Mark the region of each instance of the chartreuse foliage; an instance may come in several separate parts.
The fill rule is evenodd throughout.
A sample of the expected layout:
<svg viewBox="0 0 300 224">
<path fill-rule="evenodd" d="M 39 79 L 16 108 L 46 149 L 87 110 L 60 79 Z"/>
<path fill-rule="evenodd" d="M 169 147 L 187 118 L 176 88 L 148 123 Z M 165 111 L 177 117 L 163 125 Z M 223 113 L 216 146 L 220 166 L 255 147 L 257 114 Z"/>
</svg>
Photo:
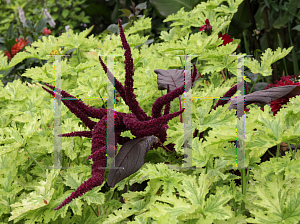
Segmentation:
<svg viewBox="0 0 300 224">
<path fill-rule="evenodd" d="M 248 221 L 252 223 L 297 223 L 300 219 L 300 213 L 299 209 L 300 205 L 300 194 L 299 189 L 294 186 L 299 186 L 299 179 L 300 163 L 299 159 L 290 161 L 291 154 L 289 151 L 284 157 L 277 159 L 273 158 L 269 161 L 262 164 L 256 169 L 253 172 L 253 178 L 257 181 L 250 181 L 252 182 L 249 189 L 249 193 L 246 198 L 249 206 L 255 216 L 255 219 L 249 217 Z"/>
<path fill-rule="evenodd" d="M 238 177 L 228 172 L 229 167 L 235 167 L 236 147 L 228 142 L 236 140 L 236 120 L 235 111 L 226 111 L 229 105 L 225 105 L 209 112 L 213 104 L 212 100 L 192 100 L 192 108 L 193 132 L 196 127 L 200 132 L 209 129 L 204 143 L 195 137 L 192 142 L 193 148 L 192 165 L 201 168 L 187 172 L 174 169 L 182 163 L 163 148 L 148 151 L 148 162 L 138 171 L 120 182 L 113 188 L 104 193 L 98 191 L 105 188 L 101 185 L 57 211 L 53 210 L 75 189 L 91 175 L 90 162 L 85 159 L 90 155 L 91 141 L 87 138 L 62 138 L 63 166 L 72 169 L 50 170 L 44 168 L 53 166 L 54 154 L 53 137 L 54 119 L 54 99 L 37 84 L 27 85 L 17 80 L 0 89 L 0 106 L 1 110 L 0 123 L 0 223 L 16 222 L 33 223 L 125 223 L 130 215 L 135 214 L 133 223 L 266 223 L 296 223 L 299 219 L 299 184 L 299 153 L 295 153 L 295 160 L 289 161 L 290 155 L 258 165 L 261 156 L 270 148 L 283 142 L 298 145 L 300 133 L 300 97 L 294 98 L 273 117 L 270 113 L 270 109 L 267 104 L 262 112 L 256 105 L 251 105 L 251 111 L 246 113 L 245 166 L 254 167 L 251 184 L 244 197 L 240 186 L 235 186 L 232 181 Z M 163 42 L 150 45 L 144 44 L 149 38 L 138 35 L 140 31 L 151 28 L 151 19 L 142 17 L 132 27 L 124 32 L 130 46 L 135 68 L 134 85 L 138 103 L 150 115 L 153 102 L 166 91 L 157 91 L 157 78 L 153 70 L 162 69 L 183 68 L 180 58 L 173 55 L 181 54 L 198 54 L 197 59 L 208 62 L 197 69 L 202 75 L 212 73 L 208 85 L 199 79 L 193 88 L 193 97 L 222 97 L 236 81 L 232 78 L 223 83 L 218 73 L 224 68 L 236 75 L 236 57 L 230 55 L 236 50 L 238 39 L 225 46 L 218 47 L 222 42 L 218 37 L 218 32 L 226 30 L 232 17 L 241 1 L 228 1 L 228 6 L 219 7 L 221 0 L 216 0 L 198 4 L 190 13 L 180 10 L 177 14 L 169 16 L 165 21 L 174 21 L 172 30 L 161 34 Z M 72 58 L 62 57 L 62 89 L 79 98 L 107 97 L 106 85 L 107 78 L 98 61 L 98 54 L 105 55 L 111 54 L 120 55 L 124 53 L 119 36 L 109 34 L 101 40 L 92 36 L 86 38 L 91 29 L 87 30 L 77 35 L 71 30 L 57 38 L 49 35 L 25 48 L 26 52 L 19 53 L 8 63 L 2 52 L 0 54 L 0 70 L 6 70 L 28 58 L 36 58 L 42 61 L 48 60 L 44 66 L 29 69 L 22 75 L 33 79 L 33 83 L 44 82 L 54 85 L 55 75 L 53 67 L 54 57 L 45 56 L 60 48 L 62 55 L 72 51 Z M 290 49 L 268 50 L 262 56 L 260 62 L 245 59 L 245 64 L 252 72 L 267 76 L 271 70 L 271 64 L 289 53 Z M 177 117 L 168 123 L 168 143 L 174 143 L 176 156 L 182 156 L 184 151 L 182 147 L 184 132 L 183 125 Z M 86 130 L 77 118 L 63 105 L 62 110 L 62 133 Z M 119 202 L 121 192 L 127 184 L 140 183 L 145 180 L 150 180 L 145 190 L 138 192 L 128 192 L 124 194 L 125 204 Z M 124 56 L 115 56 L 114 76 L 124 84 Z M 208 17 L 214 30 L 210 36 L 201 32 L 190 35 L 190 26 L 200 27 Z M 253 218 L 231 211 L 230 204 L 231 199 L 239 204 L 244 201 Z M 121 100 L 115 107 L 116 111 L 129 113 L 128 106 Z M 171 166 L 159 163 L 154 165 L 154 157 L 176 162 Z M 87 105 L 100 107 L 104 104 L 102 100 L 90 100 Z M 170 113 L 179 111 L 179 102 L 172 101 Z M 121 135 L 133 137 L 130 132 Z M 184 106 L 184 96 L 180 100 Z M 100 213 L 97 218 L 97 207 Z"/>
<path fill-rule="evenodd" d="M 272 51 L 269 47 L 263 54 L 262 52 L 261 60 L 261 64 L 256 61 L 257 60 L 252 60 L 248 58 L 245 58 L 245 66 L 249 67 L 252 73 L 256 74 L 257 73 L 261 74 L 263 76 L 270 76 L 272 73 L 271 65 L 275 62 L 286 56 L 292 49 L 294 47 L 289 47 L 291 48 L 285 49 L 278 48 L 276 51 L 272 52 Z"/>
</svg>

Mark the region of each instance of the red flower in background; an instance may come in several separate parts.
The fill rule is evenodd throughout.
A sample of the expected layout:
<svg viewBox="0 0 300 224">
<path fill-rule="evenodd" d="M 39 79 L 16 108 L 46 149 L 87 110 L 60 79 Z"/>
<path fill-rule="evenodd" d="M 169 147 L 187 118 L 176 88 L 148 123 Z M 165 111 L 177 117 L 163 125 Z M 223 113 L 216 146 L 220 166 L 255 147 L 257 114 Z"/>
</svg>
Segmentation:
<svg viewBox="0 0 300 224">
<path fill-rule="evenodd" d="M 21 50 L 30 42 L 27 40 L 23 38 L 25 37 L 23 37 L 18 40 L 18 38 L 16 38 L 16 41 L 17 43 L 13 45 L 13 46 L 10 51 L 3 51 L 5 52 L 4 56 L 7 56 L 9 59 L 9 61 Z"/>
<path fill-rule="evenodd" d="M 230 35 L 226 35 L 228 34 L 226 33 L 222 35 L 222 33 L 219 34 L 219 38 L 220 38 L 223 40 L 223 44 L 219 45 L 221 46 L 222 45 L 227 46 L 225 45 L 233 41 L 233 39 L 230 39 Z"/>
<path fill-rule="evenodd" d="M 270 83 L 264 88 L 265 90 L 270 88 L 271 87 L 275 87 L 289 85 L 296 85 L 300 86 L 300 84 L 299 82 L 295 83 L 290 79 L 294 79 L 300 75 L 298 74 L 294 75 L 292 76 L 294 77 L 288 76 L 282 76 L 280 81 L 276 80 L 275 83 L 275 84 Z M 280 110 L 282 105 L 286 104 L 290 100 L 286 98 L 281 98 L 274 101 L 270 102 L 271 111 L 273 112 L 273 116 L 275 116 Z M 264 108 L 261 108 L 262 111 L 264 111 Z M 254 103 L 255 105 L 258 103 Z M 249 109 L 246 110 L 249 111 Z M 292 96 L 291 98 L 293 98 Z"/>
<path fill-rule="evenodd" d="M 211 34 L 212 30 L 212 25 L 211 27 L 210 23 L 208 19 L 205 20 L 205 25 L 201 26 L 199 30 L 200 31 L 204 31 L 209 35 Z M 223 41 L 223 45 L 222 43 L 220 46 L 222 45 L 227 46 L 225 45 L 233 41 L 233 39 L 230 39 L 230 35 L 226 35 L 228 34 L 226 33 L 222 35 L 222 33 L 219 33 L 219 39 L 220 37 Z M 238 47 L 239 49 L 239 46 Z"/>
<path fill-rule="evenodd" d="M 226 33 L 222 35 L 222 33 L 220 33 L 219 35 L 219 39 L 220 37 L 223 41 L 223 44 L 219 45 L 220 46 L 224 45 L 225 46 L 229 43 L 233 41 L 233 39 L 230 39 L 230 35 L 226 35 L 228 34 Z M 239 48 L 240 48 L 239 44 L 238 47 Z M 236 51 L 235 49 L 234 53 Z"/>
<path fill-rule="evenodd" d="M 51 30 L 49 28 L 49 30 L 46 28 L 44 28 L 42 32 L 43 32 L 43 35 L 50 35 L 51 34 Z"/>
<path fill-rule="evenodd" d="M 293 78 L 290 76 L 283 76 L 280 81 L 275 81 L 275 84 L 268 84 L 265 88 L 265 90 L 270 88 L 271 87 L 275 87 L 289 85 L 296 85 L 300 86 L 300 84 L 299 82 L 295 83 L 291 80 Z M 282 98 L 275 100 L 270 103 L 271 111 L 272 111 L 274 116 L 276 115 L 279 110 L 280 110 L 282 105 L 287 104 L 285 103 L 289 102 L 289 98 Z M 297 74 L 293 76 L 294 79 L 298 76 L 300 75 L 298 74 Z M 294 97 L 289 97 L 292 98 Z"/>
<path fill-rule="evenodd" d="M 209 36 L 211 34 L 212 30 L 212 26 L 210 24 L 209 20 L 207 19 L 206 18 L 205 23 L 206 25 L 201 26 L 199 30 L 200 31 L 205 31 Z"/>
</svg>

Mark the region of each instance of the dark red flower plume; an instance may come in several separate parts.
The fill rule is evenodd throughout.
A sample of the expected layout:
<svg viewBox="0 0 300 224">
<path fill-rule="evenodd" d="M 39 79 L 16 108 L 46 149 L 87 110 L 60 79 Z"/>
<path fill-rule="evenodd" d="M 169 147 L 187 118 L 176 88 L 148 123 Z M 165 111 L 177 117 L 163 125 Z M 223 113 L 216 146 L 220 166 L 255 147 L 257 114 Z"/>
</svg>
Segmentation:
<svg viewBox="0 0 300 224">
<path fill-rule="evenodd" d="M 70 137 L 79 136 L 92 138 L 92 143 L 91 154 L 87 159 L 93 159 L 92 172 L 92 176 L 79 187 L 54 210 L 57 210 L 69 203 L 74 199 L 80 197 L 85 193 L 102 184 L 106 180 L 104 175 L 106 163 L 106 150 L 108 155 L 116 154 L 117 144 L 123 145 L 114 161 L 118 161 L 114 164 L 121 164 L 124 169 L 121 173 L 111 169 L 109 173 L 107 182 L 108 186 L 112 187 L 119 181 L 136 172 L 136 167 L 141 167 L 144 163 L 144 156 L 140 156 L 141 152 L 143 155 L 152 147 L 156 148 L 161 146 L 170 151 L 174 145 L 171 143 L 166 146 L 161 145 L 166 141 L 167 137 L 166 131 L 168 128 L 167 122 L 185 111 L 183 109 L 170 115 L 170 102 L 184 93 L 184 85 L 171 91 L 168 89 L 168 93 L 156 100 L 152 107 L 152 117 L 148 116 L 139 105 L 133 92 L 133 83 L 134 67 L 130 48 L 128 44 L 121 24 L 121 20 L 119 20 L 119 27 L 122 44 L 125 51 L 125 87 L 111 74 L 99 55 L 99 60 L 109 80 L 114 84 L 116 89 L 132 113 L 127 113 L 114 112 L 114 122 L 108 122 L 107 109 L 89 107 L 79 100 L 62 100 L 63 104 L 83 122 L 91 131 L 85 131 L 62 134 L 61 137 Z M 114 126 L 115 145 L 107 144 L 106 139 L 107 131 Z M 141 145 L 147 145 L 148 149 L 138 153 L 132 153 L 131 145 L 136 145 L 138 151 Z M 127 137 L 122 137 L 121 133 L 128 130 L 137 138 L 133 140 Z M 127 151 L 130 152 L 131 162 L 122 162 L 123 158 Z M 76 98 L 62 90 L 61 95 L 65 98 Z M 194 83 L 197 71 L 195 64 L 192 79 Z M 44 91 L 45 90 L 55 97 L 55 93 L 43 87 Z M 97 122 L 92 121 L 89 117 L 101 119 Z M 55 86 L 44 84 L 48 87 L 54 90 Z M 163 116 L 160 112 L 165 105 L 165 110 Z M 132 168 L 134 163 L 139 165 Z"/>
</svg>

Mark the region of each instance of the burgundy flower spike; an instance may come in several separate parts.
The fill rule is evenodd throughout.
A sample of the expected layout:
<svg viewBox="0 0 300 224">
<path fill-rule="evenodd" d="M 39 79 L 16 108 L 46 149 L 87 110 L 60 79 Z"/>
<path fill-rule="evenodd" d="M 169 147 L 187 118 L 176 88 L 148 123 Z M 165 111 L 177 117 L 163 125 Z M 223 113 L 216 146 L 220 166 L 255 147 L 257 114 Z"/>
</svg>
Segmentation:
<svg viewBox="0 0 300 224">
<path fill-rule="evenodd" d="M 110 81 L 115 84 L 116 89 L 132 113 L 125 113 L 115 112 L 115 121 L 114 125 L 115 133 L 115 147 L 109 145 L 108 152 L 115 152 L 113 148 L 117 148 L 117 143 L 123 145 L 115 159 L 117 163 L 123 152 L 129 151 L 129 145 L 139 145 L 135 149 L 142 150 L 141 145 L 149 147 L 140 154 L 143 154 L 152 147 L 156 148 L 166 141 L 167 136 L 166 131 L 168 127 L 167 122 L 185 111 L 183 109 L 174 113 L 169 114 L 170 106 L 170 102 L 184 93 L 184 85 L 172 91 L 168 89 L 168 93 L 156 100 L 152 108 L 152 116 L 150 117 L 143 111 L 136 100 L 136 96 L 133 92 L 133 78 L 134 72 L 131 51 L 124 34 L 120 18 L 119 20 L 119 29 L 123 47 L 125 50 L 125 66 L 126 74 L 125 87 L 117 80 L 107 68 L 99 55 L 100 62 Z M 61 137 L 70 137 L 79 136 L 92 138 L 92 143 L 91 154 L 87 159 L 93 159 L 92 172 L 92 176 L 79 187 L 54 210 L 57 210 L 69 203 L 74 199 L 80 197 L 85 193 L 102 184 L 105 180 L 105 169 L 101 168 L 106 166 L 106 127 L 111 124 L 107 121 L 107 109 L 89 107 L 79 100 L 62 100 L 63 104 L 68 107 L 70 111 L 76 115 L 91 131 L 87 131 L 75 132 L 61 135 Z M 114 187 L 115 183 L 137 171 L 136 167 L 140 167 L 145 161 L 138 161 L 134 170 L 126 172 L 126 163 L 123 171 L 114 171 L 109 173 L 107 183 L 109 187 Z M 130 130 L 132 134 L 136 136 L 136 139 L 130 140 L 130 138 L 120 136 L 122 132 Z M 75 97 L 61 90 L 62 97 L 75 98 Z M 194 64 L 194 70 L 192 76 L 192 82 L 195 81 L 197 70 Z M 163 147 L 172 151 L 174 144 L 170 143 L 169 145 Z M 53 96 L 55 96 L 54 92 L 42 87 Z M 92 121 L 89 117 L 101 119 L 97 122 Z M 131 167 L 135 160 L 130 160 L 128 167 Z M 45 85 L 53 90 L 56 87 L 46 84 Z M 163 116 L 161 113 L 163 106 L 165 107 Z M 141 153 L 131 153 L 132 156 Z M 112 179 L 114 175 L 117 176 L 114 181 Z M 158 138 L 160 142 L 158 142 L 154 135 Z M 120 165 L 124 166 L 124 163 Z"/>
</svg>

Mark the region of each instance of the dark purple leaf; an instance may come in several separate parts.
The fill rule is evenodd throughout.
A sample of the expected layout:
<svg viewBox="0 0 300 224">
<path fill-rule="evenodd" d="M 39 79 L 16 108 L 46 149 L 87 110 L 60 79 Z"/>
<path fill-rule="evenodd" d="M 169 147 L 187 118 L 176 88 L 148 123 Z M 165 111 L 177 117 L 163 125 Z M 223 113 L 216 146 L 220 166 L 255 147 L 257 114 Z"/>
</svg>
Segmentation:
<svg viewBox="0 0 300 224">
<path fill-rule="evenodd" d="M 288 85 L 284 86 L 275 87 L 265 90 L 257 91 L 250 94 L 243 96 L 245 97 L 239 96 L 236 98 L 230 100 L 231 105 L 229 106 L 228 110 L 235 109 L 237 109 L 237 103 L 243 103 L 243 99 L 245 108 L 246 106 L 255 102 L 263 104 L 267 104 L 280 98 L 288 98 L 300 95 L 300 86 L 294 85 Z M 241 111 L 238 115 L 238 117 L 241 117 L 244 113 L 244 111 Z"/>
<path fill-rule="evenodd" d="M 295 149 L 295 145 L 291 144 L 290 145 L 292 150 Z M 297 147 L 297 149 L 300 149 L 300 143 Z"/>
<path fill-rule="evenodd" d="M 184 71 L 182 68 L 181 70 L 175 69 L 165 70 L 161 69 L 157 69 L 153 71 L 157 74 L 157 77 L 158 89 L 161 90 L 167 89 L 167 85 L 169 85 L 171 91 L 184 85 Z M 196 80 L 199 78 L 199 73 L 198 75 L 197 73 L 195 81 Z M 192 72 L 188 71 L 186 71 L 190 73 Z M 190 79 L 189 82 L 190 84 Z"/>
<path fill-rule="evenodd" d="M 110 187 L 114 187 L 116 183 L 117 183 L 127 177 L 139 170 L 144 164 L 145 155 L 149 151 L 153 144 L 159 142 L 155 136 L 147 136 L 142 138 L 138 138 L 125 143 L 121 148 L 115 159 L 115 162 L 112 163 L 111 167 L 124 167 L 124 169 L 111 169 L 108 175 L 107 180 L 107 185 Z"/>
<path fill-rule="evenodd" d="M 242 82 L 240 82 L 236 85 L 231 88 L 229 88 L 231 89 L 222 96 L 224 97 L 232 97 L 237 91 L 238 89 L 239 91 L 242 86 L 244 82 L 243 80 Z M 219 106 L 222 106 L 228 103 L 229 99 L 227 100 L 221 100 L 221 98 L 213 108 L 214 109 L 215 109 Z"/>
</svg>

